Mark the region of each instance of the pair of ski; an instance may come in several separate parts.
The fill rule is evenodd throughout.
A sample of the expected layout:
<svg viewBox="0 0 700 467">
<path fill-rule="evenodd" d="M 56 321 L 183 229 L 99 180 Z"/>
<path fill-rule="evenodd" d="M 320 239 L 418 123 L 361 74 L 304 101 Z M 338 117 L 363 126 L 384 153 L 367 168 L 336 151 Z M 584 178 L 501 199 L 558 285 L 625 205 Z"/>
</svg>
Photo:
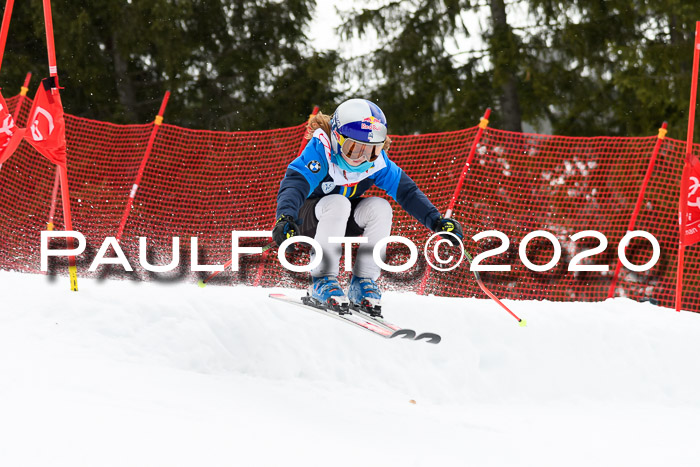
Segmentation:
<svg viewBox="0 0 700 467">
<path fill-rule="evenodd" d="M 388 322 L 381 318 L 372 316 L 359 310 L 351 309 L 348 313 L 342 314 L 335 311 L 305 303 L 302 299 L 295 298 L 282 294 L 270 294 L 269 297 L 283 302 L 299 306 L 339 320 L 387 339 L 399 337 L 419 341 L 423 340 L 429 343 L 437 344 L 442 340 L 440 335 L 433 333 L 422 333 L 417 336 L 414 330 L 403 328 Z"/>
</svg>

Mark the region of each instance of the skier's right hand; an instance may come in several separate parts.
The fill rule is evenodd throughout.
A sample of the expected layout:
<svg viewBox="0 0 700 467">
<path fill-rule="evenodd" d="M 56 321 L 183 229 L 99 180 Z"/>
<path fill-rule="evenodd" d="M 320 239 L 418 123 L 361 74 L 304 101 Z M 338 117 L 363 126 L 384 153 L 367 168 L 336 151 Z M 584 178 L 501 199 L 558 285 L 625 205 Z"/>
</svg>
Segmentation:
<svg viewBox="0 0 700 467">
<path fill-rule="evenodd" d="M 283 215 L 277 220 L 272 232 L 272 237 L 279 247 L 286 239 L 287 239 L 299 234 L 300 230 L 293 217 L 288 215 Z"/>
</svg>

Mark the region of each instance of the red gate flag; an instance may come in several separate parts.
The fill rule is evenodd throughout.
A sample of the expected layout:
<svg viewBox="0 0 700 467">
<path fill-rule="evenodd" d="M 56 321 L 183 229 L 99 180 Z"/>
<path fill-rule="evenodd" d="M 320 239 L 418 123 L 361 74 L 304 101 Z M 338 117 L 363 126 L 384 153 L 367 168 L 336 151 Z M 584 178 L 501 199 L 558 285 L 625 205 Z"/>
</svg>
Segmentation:
<svg viewBox="0 0 700 467">
<path fill-rule="evenodd" d="M 0 164 L 7 160 L 13 153 L 21 141 L 25 133 L 25 129 L 17 127 L 11 114 L 9 113 L 6 102 L 0 93 Z"/>
<path fill-rule="evenodd" d="M 693 156 L 691 164 L 687 164 L 687 170 L 689 173 L 687 184 L 688 189 L 687 196 L 687 206 L 684 245 L 689 246 L 694 244 L 700 241 L 700 161 Z"/>
<path fill-rule="evenodd" d="M 51 77 L 42 80 L 32 106 L 25 135 L 26 140 L 39 152 L 52 162 L 62 167 L 66 167 L 66 145 L 64 113 L 55 77 Z"/>
</svg>

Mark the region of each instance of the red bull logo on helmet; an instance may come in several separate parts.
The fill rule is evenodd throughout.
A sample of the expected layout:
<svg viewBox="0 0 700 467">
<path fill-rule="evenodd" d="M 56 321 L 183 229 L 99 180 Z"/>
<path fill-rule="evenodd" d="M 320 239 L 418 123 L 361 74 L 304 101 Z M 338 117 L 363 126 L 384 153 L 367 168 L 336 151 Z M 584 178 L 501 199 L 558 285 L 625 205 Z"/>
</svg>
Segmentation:
<svg viewBox="0 0 700 467">
<path fill-rule="evenodd" d="M 382 130 L 384 126 L 382 122 L 374 116 L 371 116 L 363 119 L 361 125 L 361 129 L 365 130 L 369 130 L 378 131 Z"/>
</svg>

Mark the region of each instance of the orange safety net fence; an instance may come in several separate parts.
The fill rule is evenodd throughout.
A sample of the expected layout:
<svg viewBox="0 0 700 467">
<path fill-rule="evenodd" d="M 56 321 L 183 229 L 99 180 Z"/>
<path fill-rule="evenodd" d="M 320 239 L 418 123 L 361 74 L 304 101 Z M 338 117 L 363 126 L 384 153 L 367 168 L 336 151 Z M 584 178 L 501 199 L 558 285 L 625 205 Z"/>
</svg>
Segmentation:
<svg viewBox="0 0 700 467">
<path fill-rule="evenodd" d="M 79 276 L 119 276 L 144 280 L 193 280 L 210 274 L 190 272 L 190 236 L 199 237 L 199 264 L 223 264 L 231 258 L 231 230 L 272 230 L 277 190 L 288 164 L 296 157 L 304 134 L 304 125 L 276 130 L 228 133 L 186 129 L 164 123 L 160 127 L 121 240 L 122 247 L 135 271 L 127 274 L 117 265 L 102 266 L 93 274 L 87 269 L 105 237 L 115 235 L 154 124 L 118 125 L 65 115 L 74 227 L 86 236 L 89 248 L 79 259 Z M 605 300 L 617 257 L 617 245 L 625 233 L 657 137 L 626 138 L 614 137 L 577 138 L 515 133 L 487 128 L 478 144 L 476 155 L 452 215 L 465 226 L 465 246 L 474 254 L 499 246 L 499 239 L 481 240 L 477 246 L 470 237 L 492 228 L 504 232 L 511 242 L 507 252 L 487 260 L 483 264 L 511 264 L 512 271 L 481 273 L 487 286 L 500 298 L 569 301 Z M 39 272 L 39 232 L 46 229 L 55 169 L 24 142 L 0 170 L 0 269 Z M 623 269 L 615 294 L 637 300 L 654 299 L 664 306 L 673 307 L 678 236 L 677 207 L 685 143 L 667 137 L 663 142 L 635 229 L 652 233 L 662 246 L 659 263 L 647 272 L 636 273 Z M 453 132 L 393 137 L 390 157 L 411 176 L 442 213 L 447 208 L 478 127 Z M 241 257 L 241 271 L 220 273 L 211 283 L 306 287 L 308 275 L 284 270 L 272 249 L 271 254 Z M 404 273 L 384 273 L 379 281 L 384 288 L 417 292 L 426 267 L 421 251 L 430 233 L 394 203 L 394 234 L 414 240 L 421 253 L 418 264 Z M 518 247 L 525 235 L 538 229 L 554 233 L 563 247 L 559 263 L 549 272 L 533 272 L 519 260 Z M 424 293 L 452 296 L 483 296 L 465 262 L 452 272 L 430 272 Z M 568 272 L 570 258 L 582 250 L 597 246 L 597 240 L 587 238 L 574 243 L 568 237 L 583 230 L 599 230 L 610 241 L 606 251 L 582 263 L 609 264 L 609 272 Z M 683 308 L 700 312 L 700 254 L 698 246 L 687 248 Z M 169 264 L 172 255 L 171 237 L 180 237 L 180 268 L 168 273 L 149 273 L 139 266 L 138 236 L 148 237 L 150 263 Z M 526 252 L 533 263 L 546 264 L 554 253 L 551 243 L 543 238 L 531 241 Z M 649 242 L 637 238 L 626 251 L 633 264 L 643 264 L 652 256 Z M 407 256 L 407 248 L 393 244 L 389 248 L 389 264 L 401 264 Z M 24 98 L 17 121 L 24 126 L 32 99 Z M 302 249 L 287 258 L 304 265 L 309 257 Z M 270 238 L 243 240 L 242 245 L 265 245 Z M 55 219 L 57 231 L 63 228 L 60 200 Z M 7 100 L 11 113 L 20 101 L 17 96 Z M 52 269 L 62 274 L 62 261 L 55 260 Z M 386 196 L 375 188 L 368 195 Z"/>
</svg>

